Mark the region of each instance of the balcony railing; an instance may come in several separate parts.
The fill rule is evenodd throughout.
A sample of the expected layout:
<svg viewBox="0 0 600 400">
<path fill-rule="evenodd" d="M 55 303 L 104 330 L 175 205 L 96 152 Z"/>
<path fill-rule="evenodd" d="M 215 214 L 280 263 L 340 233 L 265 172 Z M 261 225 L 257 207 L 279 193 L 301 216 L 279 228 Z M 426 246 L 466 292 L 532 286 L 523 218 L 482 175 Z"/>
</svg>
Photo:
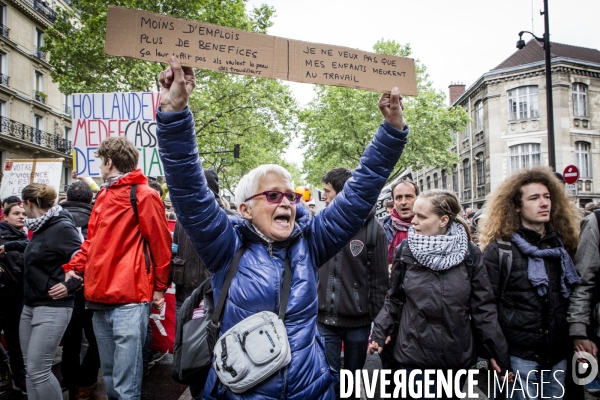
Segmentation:
<svg viewBox="0 0 600 400">
<path fill-rule="evenodd" d="M 40 50 L 38 46 L 34 46 L 34 56 L 39 59 L 45 61 L 46 61 L 46 53 Z"/>
<path fill-rule="evenodd" d="M 0 35 L 5 36 L 3 37 L 9 38 L 9 33 L 10 29 L 6 26 L 2 25 L 0 25 Z"/>
<path fill-rule="evenodd" d="M 33 96 L 35 100 L 41 103 L 45 104 L 46 99 L 47 95 L 42 92 L 35 90 L 33 92 Z"/>
<path fill-rule="evenodd" d="M 9 84 L 9 77 L 8 75 L 0 74 L 0 84 L 3 85 L 8 86 Z"/>
<path fill-rule="evenodd" d="M 19 139 L 39 146 L 71 155 L 72 147 L 71 141 L 63 138 L 59 135 L 46 132 L 1 116 L 0 117 L 0 134 Z"/>
<path fill-rule="evenodd" d="M 49 5 L 46 1 L 42 0 L 22 0 L 29 5 L 37 12 L 43 17 L 50 22 L 53 23 L 57 20 L 57 13 L 49 7 Z"/>
<path fill-rule="evenodd" d="M 64 108 L 64 113 L 70 115 L 71 115 L 71 107 L 67 105 L 65 105 Z"/>
</svg>

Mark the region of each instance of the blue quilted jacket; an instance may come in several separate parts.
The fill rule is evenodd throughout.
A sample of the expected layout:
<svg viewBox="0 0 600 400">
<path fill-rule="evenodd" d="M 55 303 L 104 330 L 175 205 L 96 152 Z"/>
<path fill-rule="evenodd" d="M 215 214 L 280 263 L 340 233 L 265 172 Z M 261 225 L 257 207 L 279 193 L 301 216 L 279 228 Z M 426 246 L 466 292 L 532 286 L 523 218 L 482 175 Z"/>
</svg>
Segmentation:
<svg viewBox="0 0 600 400">
<path fill-rule="evenodd" d="M 317 292 L 318 268 L 339 251 L 362 227 L 392 169 L 397 162 L 407 140 L 408 128 L 401 132 L 385 122 L 380 127 L 374 140 L 367 148 L 361 159 L 361 164 L 330 206 L 311 219 L 303 207 L 298 207 L 293 233 L 288 239 L 270 245 L 262 240 L 249 222 L 238 217 L 230 217 L 219 207 L 207 185 L 198 156 L 193 117 L 188 109 L 178 113 L 162 113 L 159 108 L 157 115 L 157 130 L 161 158 L 163 163 L 171 200 L 182 224 L 201 258 L 210 270 L 215 299 L 219 296 L 229 266 L 237 250 L 243 245 L 246 249 L 241 259 L 238 272 L 232 282 L 222 318 L 221 333 L 252 314 L 262 311 L 270 311 L 277 313 L 284 269 L 283 262 L 288 254 L 292 271 L 292 284 L 285 320 L 292 356 L 288 365 L 263 382 L 243 394 L 234 394 L 221 384 L 213 368 L 209 374 L 204 392 L 204 399 L 279 399 L 300 400 L 335 399 L 333 384 L 337 384 L 337 372 L 330 369 L 325 358 L 324 343 L 317 330 Z"/>
</svg>

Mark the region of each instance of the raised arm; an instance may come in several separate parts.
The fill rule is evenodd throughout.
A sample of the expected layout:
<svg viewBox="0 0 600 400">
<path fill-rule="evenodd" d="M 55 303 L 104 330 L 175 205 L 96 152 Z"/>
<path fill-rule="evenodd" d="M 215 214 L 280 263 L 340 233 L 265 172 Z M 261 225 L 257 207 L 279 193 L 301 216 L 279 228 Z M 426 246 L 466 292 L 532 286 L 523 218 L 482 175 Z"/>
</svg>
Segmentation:
<svg viewBox="0 0 600 400">
<path fill-rule="evenodd" d="M 160 74 L 159 79 L 161 86 L 161 106 L 157 113 L 157 132 L 160 156 L 164 167 L 171 200 L 180 221 L 196 250 L 209 270 L 213 273 L 229 264 L 235 252 L 240 245 L 233 227 L 226 214 L 218 205 L 213 194 L 208 187 L 198 155 L 193 118 L 187 106 L 189 97 L 195 86 L 194 70 L 190 67 L 182 67 L 176 57 L 171 57 L 169 68 Z"/>
<path fill-rule="evenodd" d="M 391 93 L 383 93 L 378 104 L 380 110 L 385 120 L 380 126 L 375 136 L 362 155 L 359 167 L 353 172 L 353 176 L 347 180 L 342 191 L 338 194 L 333 202 L 324 210 L 315 216 L 309 225 L 310 235 L 314 235 L 313 248 L 316 265 L 322 265 L 342 248 L 356 233 L 364 224 L 391 172 L 398 161 L 407 142 L 408 128 L 405 123 L 403 115 L 401 97 L 398 89 L 394 88 Z"/>
</svg>

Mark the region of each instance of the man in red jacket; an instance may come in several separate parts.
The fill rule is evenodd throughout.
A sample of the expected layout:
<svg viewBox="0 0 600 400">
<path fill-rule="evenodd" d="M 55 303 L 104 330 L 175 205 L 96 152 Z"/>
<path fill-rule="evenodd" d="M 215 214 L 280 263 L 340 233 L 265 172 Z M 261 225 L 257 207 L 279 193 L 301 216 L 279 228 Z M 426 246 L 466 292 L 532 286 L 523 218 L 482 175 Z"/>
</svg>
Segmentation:
<svg viewBox="0 0 600 400">
<path fill-rule="evenodd" d="M 63 265 L 67 280 L 71 278 L 82 279 L 77 275 L 83 275 L 84 293 L 88 308 L 95 310 L 93 322 L 100 355 L 102 373 L 108 397 L 122 400 L 139 399 L 141 394 L 142 368 L 142 347 L 147 330 L 150 301 L 159 311 L 164 305 L 164 292 L 167 288 L 171 251 L 171 238 L 168 229 L 161 200 L 155 191 L 148 186 L 148 180 L 137 167 L 139 154 L 135 146 L 124 137 L 110 137 L 103 141 L 96 152 L 96 157 L 101 159 L 101 176 L 106 182 L 98 195 L 88 224 L 88 237 L 70 263 Z"/>
</svg>

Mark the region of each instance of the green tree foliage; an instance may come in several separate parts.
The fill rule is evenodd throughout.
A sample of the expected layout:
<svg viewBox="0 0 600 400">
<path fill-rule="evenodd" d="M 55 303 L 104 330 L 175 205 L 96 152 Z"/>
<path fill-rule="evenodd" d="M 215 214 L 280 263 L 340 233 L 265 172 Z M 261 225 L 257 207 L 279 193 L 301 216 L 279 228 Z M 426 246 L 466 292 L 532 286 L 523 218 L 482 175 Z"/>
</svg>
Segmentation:
<svg viewBox="0 0 600 400">
<path fill-rule="evenodd" d="M 274 80 L 226 74 L 205 70 L 196 70 L 197 87 L 190 99 L 189 105 L 196 122 L 196 132 L 199 150 L 202 160 L 207 168 L 215 168 L 219 173 L 221 186 L 232 190 L 242 175 L 260 164 L 269 163 L 285 164 L 282 155 L 285 148 L 297 133 L 298 106 L 287 85 Z M 97 0 L 73 0 L 71 6 L 78 11 L 79 20 L 69 10 L 61 10 L 57 22 L 47 31 L 45 49 L 51 53 L 50 62 L 53 67 L 52 76 L 64 93 L 114 92 L 158 90 L 157 76 L 167 65 L 158 63 L 104 55 L 106 19 L 108 3 Z M 213 24 L 262 33 L 272 24 L 271 20 L 274 10 L 264 5 L 247 14 L 245 0 L 112 0 L 110 4 L 159 13 L 175 17 L 208 22 Z M 240 159 L 234 159 L 232 153 L 235 144 L 240 144 Z"/>
<path fill-rule="evenodd" d="M 200 151 L 210 153 L 201 156 L 206 167 L 215 168 L 222 177 L 221 184 L 231 190 L 237 183 L 243 174 L 259 165 L 267 163 L 275 163 L 286 166 L 283 157 L 283 152 L 297 132 L 297 104 L 288 87 L 274 80 L 214 73 L 215 77 L 198 82 L 195 94 L 190 100 L 190 106 L 196 122 L 196 133 Z M 223 150 L 232 151 L 235 144 L 240 144 L 240 159 L 233 159 L 233 153 L 214 153 Z"/>
<path fill-rule="evenodd" d="M 301 114 L 303 138 L 302 145 L 306 150 L 305 155 L 304 170 L 310 183 L 319 185 L 321 177 L 329 170 L 338 166 L 354 169 L 358 166 L 360 157 L 372 138 L 383 119 L 377 106 L 380 94 L 346 88 L 319 85 L 316 89 L 316 97 Z M 404 98 L 404 114 L 410 129 L 409 142 L 400 160 L 390 176 L 390 181 L 398 177 L 400 173 L 410 165 L 414 168 L 429 167 L 448 167 L 457 160 L 456 155 L 448 151 L 452 141 L 451 132 L 463 130 L 469 118 L 461 107 L 447 107 L 445 103 L 445 95 L 440 91 L 433 88 L 425 67 L 416 60 L 418 93 L 416 97 Z M 374 49 L 376 53 L 406 57 L 412 56 L 410 45 L 403 46 L 394 41 L 381 40 L 375 44 Z"/>
</svg>

